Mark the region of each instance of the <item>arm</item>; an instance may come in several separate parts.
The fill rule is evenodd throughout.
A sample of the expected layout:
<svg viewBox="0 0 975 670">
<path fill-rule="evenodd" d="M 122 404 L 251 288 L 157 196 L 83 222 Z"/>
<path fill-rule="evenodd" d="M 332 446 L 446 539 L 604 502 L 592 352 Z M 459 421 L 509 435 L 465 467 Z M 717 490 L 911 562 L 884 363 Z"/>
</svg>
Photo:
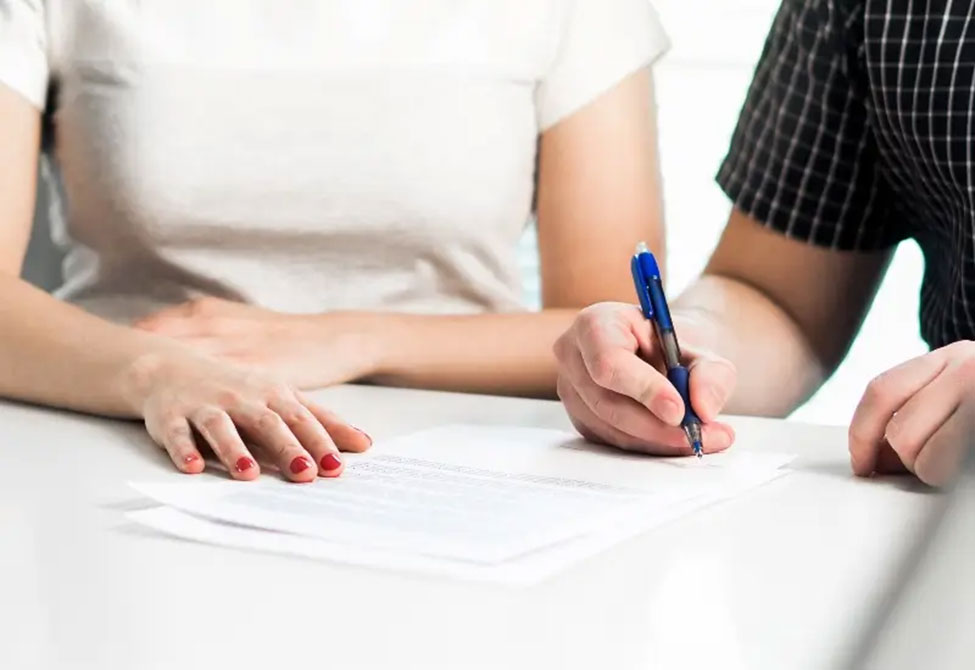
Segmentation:
<svg viewBox="0 0 975 670">
<path fill-rule="evenodd" d="M 55 299 L 18 278 L 26 250 L 33 214 L 40 135 L 40 114 L 30 104 L 6 87 L 0 85 L 0 325 L 0 395 L 45 404 L 104 414 L 133 417 L 138 415 L 137 409 L 126 392 L 125 376 L 133 362 L 142 356 L 174 350 L 173 344 L 152 336 L 112 325 Z"/>
<path fill-rule="evenodd" d="M 538 223 L 544 309 L 539 313 L 488 314 L 465 316 L 424 316 L 363 313 L 289 316 L 211 299 L 168 310 L 140 323 L 139 327 L 185 339 L 210 352 L 279 370 L 303 387 L 317 387 L 354 379 L 365 379 L 392 385 L 551 397 L 555 391 L 556 364 L 550 349 L 581 307 L 599 300 L 630 298 L 633 290 L 626 260 L 633 244 L 642 238 L 659 251 L 663 245 L 651 73 L 647 67 L 631 75 L 596 100 L 552 127 L 541 138 L 538 186 Z M 290 338 L 291 345 L 282 345 L 283 338 Z"/>
<path fill-rule="evenodd" d="M 734 413 L 785 416 L 805 400 L 829 377 L 843 359 L 871 303 L 888 264 L 891 252 L 839 252 L 795 240 L 766 228 L 736 208 L 702 277 L 687 289 L 676 302 L 674 309 L 682 338 L 732 361 L 740 372 L 736 389 L 728 402 L 727 410 Z"/>
<path fill-rule="evenodd" d="M 839 252 L 789 240 L 736 211 L 703 277 L 681 297 L 679 309 L 695 342 L 731 359 L 742 373 L 726 408 L 733 412 L 784 415 L 808 397 L 841 362 L 869 307 L 892 252 Z M 940 486 L 951 482 L 975 442 L 972 437 L 975 424 L 975 345 L 962 340 L 908 361 L 874 378 L 867 386 L 849 427 L 849 448 L 853 472 L 860 476 L 908 470 L 928 484 Z"/>
<path fill-rule="evenodd" d="M 105 322 L 34 288 L 19 278 L 32 221 L 41 119 L 37 110 L 6 86 L 0 84 L 0 396 L 105 415 L 143 418 L 152 437 L 167 450 L 176 467 L 187 473 L 199 473 L 205 466 L 192 431 L 197 430 L 236 479 L 254 479 L 260 469 L 237 431 L 244 428 L 269 461 L 276 461 L 289 478 L 305 482 L 319 473 L 334 476 L 342 470 L 337 447 L 360 450 L 368 446 L 366 437 L 273 378 L 252 374 L 202 356 L 173 340 Z"/>
</svg>

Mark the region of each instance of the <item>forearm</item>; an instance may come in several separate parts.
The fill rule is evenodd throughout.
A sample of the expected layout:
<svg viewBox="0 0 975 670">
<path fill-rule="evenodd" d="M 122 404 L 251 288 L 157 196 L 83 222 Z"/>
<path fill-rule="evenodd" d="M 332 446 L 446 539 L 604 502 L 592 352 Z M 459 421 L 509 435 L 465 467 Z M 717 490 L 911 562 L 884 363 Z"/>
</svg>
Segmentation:
<svg viewBox="0 0 975 670">
<path fill-rule="evenodd" d="M 184 352 L 181 344 L 160 337 L 109 323 L 61 301 L 12 276 L 0 274 L 0 397 L 4 397 L 98 414 L 126 417 L 138 416 L 139 368 L 150 364 L 154 358 Z"/>
<path fill-rule="evenodd" d="M 704 275 L 675 301 L 673 312 L 682 338 L 687 342 L 709 349 L 733 362 L 739 371 L 737 387 L 726 408 L 729 413 L 776 416 L 784 416 L 808 398 L 830 373 L 814 351 L 798 326 L 788 314 L 765 295 L 744 283 L 722 276 Z"/>
<path fill-rule="evenodd" d="M 375 315 L 373 332 L 378 332 L 380 342 L 375 374 L 370 376 L 371 381 L 392 385 L 540 397 L 555 397 L 556 363 L 552 350 L 553 343 L 570 325 L 577 312 L 573 309 L 551 309 L 537 313 L 491 314 L 462 316 Z"/>
</svg>

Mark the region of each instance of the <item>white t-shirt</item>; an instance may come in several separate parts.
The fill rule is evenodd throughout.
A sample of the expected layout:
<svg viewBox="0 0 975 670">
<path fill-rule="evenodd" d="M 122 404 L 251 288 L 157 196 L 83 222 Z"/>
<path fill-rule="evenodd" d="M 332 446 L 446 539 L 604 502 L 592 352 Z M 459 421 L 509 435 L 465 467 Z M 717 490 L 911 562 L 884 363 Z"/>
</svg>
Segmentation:
<svg viewBox="0 0 975 670">
<path fill-rule="evenodd" d="M 125 321 L 203 293 L 291 312 L 367 309 L 438 313 L 470 313 L 521 309 L 516 245 L 531 212 L 537 136 L 661 54 L 667 42 L 649 0 L 205 0 L 0 0 L 0 80 L 40 107 L 54 108 L 56 161 L 66 190 L 66 283 L 58 294 L 108 318 Z"/>
</svg>

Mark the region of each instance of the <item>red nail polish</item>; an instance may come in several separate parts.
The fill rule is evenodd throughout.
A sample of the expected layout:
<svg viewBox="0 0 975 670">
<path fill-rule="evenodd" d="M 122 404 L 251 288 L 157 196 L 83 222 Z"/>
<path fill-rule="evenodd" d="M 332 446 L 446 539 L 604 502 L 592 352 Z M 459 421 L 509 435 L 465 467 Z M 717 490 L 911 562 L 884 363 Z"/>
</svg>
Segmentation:
<svg viewBox="0 0 975 670">
<path fill-rule="evenodd" d="M 312 465 L 307 458 L 303 456 L 298 456 L 290 463 L 290 469 L 293 474 L 298 474 L 308 469 Z"/>
<path fill-rule="evenodd" d="M 322 457 L 320 463 L 321 467 L 324 472 L 330 472 L 338 470 L 342 466 L 342 462 L 336 454 L 329 453 Z"/>
<path fill-rule="evenodd" d="M 200 457 L 196 454 L 189 454 L 184 457 L 184 463 L 189 464 L 198 461 Z"/>
<path fill-rule="evenodd" d="M 373 444 L 373 438 L 367 433 L 358 427 L 352 426 L 355 430 L 366 437 L 369 442 L 370 446 Z"/>
<path fill-rule="evenodd" d="M 248 457 L 240 457 L 236 462 L 236 468 L 238 472 L 243 472 L 252 468 L 256 465 L 252 459 Z"/>
</svg>

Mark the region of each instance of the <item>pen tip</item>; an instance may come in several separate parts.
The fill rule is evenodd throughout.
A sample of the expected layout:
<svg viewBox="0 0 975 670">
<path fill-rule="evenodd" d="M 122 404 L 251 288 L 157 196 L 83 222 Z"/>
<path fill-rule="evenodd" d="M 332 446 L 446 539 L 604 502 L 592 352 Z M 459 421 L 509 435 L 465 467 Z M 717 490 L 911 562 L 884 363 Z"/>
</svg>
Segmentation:
<svg viewBox="0 0 975 670">
<path fill-rule="evenodd" d="M 703 444 L 699 441 L 695 441 L 693 444 L 693 449 L 695 453 L 698 458 L 703 458 Z"/>
<path fill-rule="evenodd" d="M 641 241 L 636 246 L 636 254 L 638 255 L 642 253 L 645 253 L 649 251 L 649 249 L 646 243 Z"/>
</svg>

